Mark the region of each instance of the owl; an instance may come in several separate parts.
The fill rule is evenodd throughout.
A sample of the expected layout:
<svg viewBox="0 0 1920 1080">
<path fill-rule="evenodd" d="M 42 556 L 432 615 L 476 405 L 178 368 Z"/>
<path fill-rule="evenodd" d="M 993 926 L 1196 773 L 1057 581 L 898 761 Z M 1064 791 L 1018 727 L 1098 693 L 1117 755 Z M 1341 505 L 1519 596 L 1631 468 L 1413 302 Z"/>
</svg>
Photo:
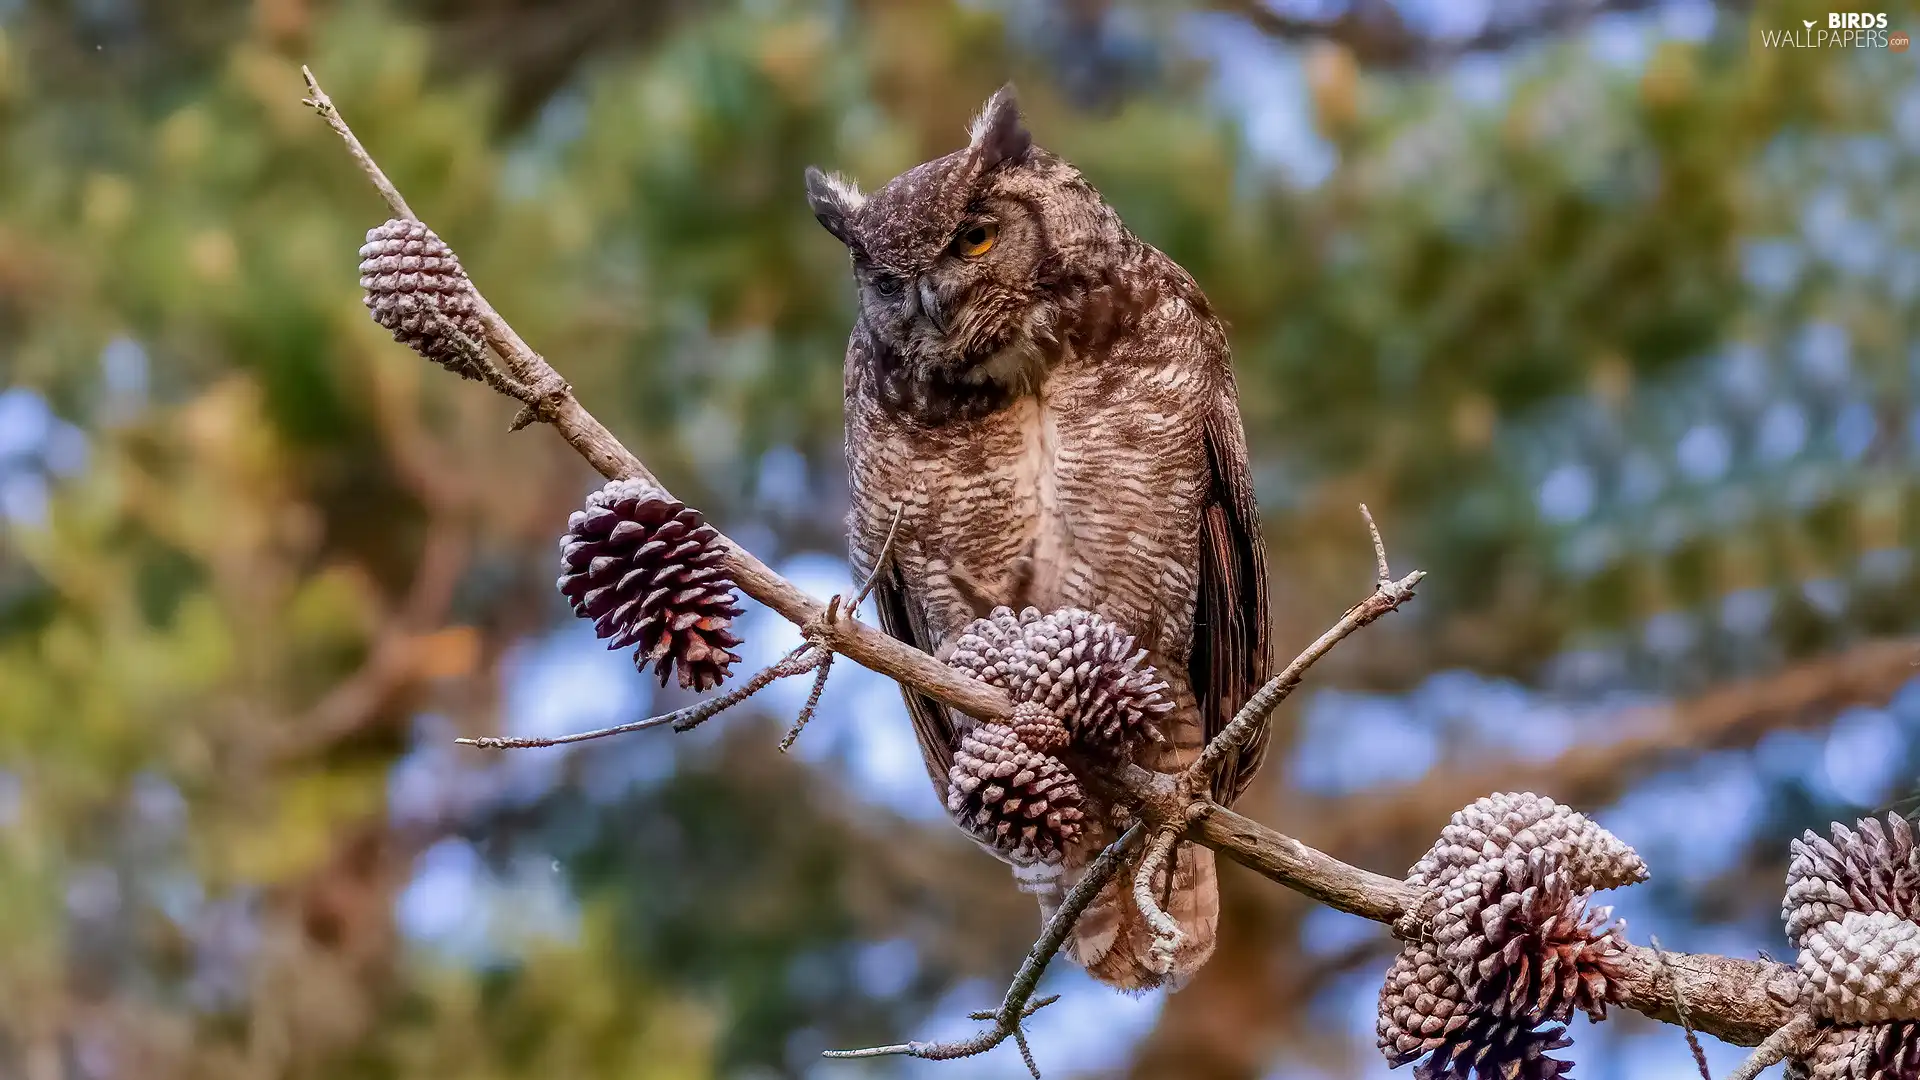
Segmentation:
<svg viewBox="0 0 1920 1080">
<path fill-rule="evenodd" d="M 1133 235 L 1074 166 L 1033 144 L 1009 86 L 994 95 L 970 129 L 967 147 L 912 168 L 869 196 L 845 179 L 808 169 L 807 195 L 815 217 L 849 252 L 859 308 L 844 362 L 850 544 L 856 573 L 871 575 L 892 527 L 896 538 L 872 592 L 884 631 L 944 659 L 968 624 L 998 607 L 1090 610 L 1130 631 L 1167 684 L 1173 708 L 1160 716 L 1160 738 L 1135 751 L 1135 764 L 1166 773 L 1186 767 L 1268 675 L 1267 583 L 1261 534 L 1224 328 L 1190 275 L 1163 253 Z M 1108 886 L 1079 920 L 1066 951 L 1096 977 L 1125 991 L 1183 984 L 1213 950 L 1220 906 L 1212 851 L 1182 843 L 1155 890 L 1184 933 L 1170 972 L 1148 962 L 1152 933 L 1132 902 L 1129 869 Z M 1014 877 L 1050 913 L 1116 830 L 1096 795 L 1084 837 L 1050 861 L 1014 865 Z M 975 721 L 909 689 L 905 699 L 929 776 L 944 800 L 956 743 Z M 1240 794 L 1260 763 L 1263 746 L 1249 746 L 1219 774 L 1215 796 L 1226 803 Z"/>
</svg>

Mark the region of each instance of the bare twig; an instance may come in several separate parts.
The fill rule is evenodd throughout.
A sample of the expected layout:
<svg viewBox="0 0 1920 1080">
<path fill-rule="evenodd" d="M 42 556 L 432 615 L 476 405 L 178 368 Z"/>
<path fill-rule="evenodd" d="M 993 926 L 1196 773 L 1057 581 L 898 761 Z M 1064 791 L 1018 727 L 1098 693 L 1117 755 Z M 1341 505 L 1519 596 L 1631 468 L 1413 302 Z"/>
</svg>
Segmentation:
<svg viewBox="0 0 1920 1080">
<path fill-rule="evenodd" d="M 1145 823 L 1135 823 L 1096 858 L 1050 918 L 1006 992 L 1000 1007 L 989 1015 L 995 1025 L 969 1039 L 943 1043 L 916 1042 L 842 1051 L 826 1051 L 824 1056 L 832 1058 L 862 1058 L 888 1056 L 908 1056 L 941 1061 L 984 1053 L 1019 1032 L 1021 1021 L 1033 1011 L 1026 1006 L 1047 967 L 1091 901 L 1118 872 L 1128 852 L 1145 833 Z M 1035 1077 L 1040 1076 L 1028 1053 L 1023 1052 Z"/>
<path fill-rule="evenodd" d="M 486 345 L 470 336 L 436 307 L 426 305 L 425 313 L 434 326 L 436 332 L 452 344 L 454 348 L 480 380 L 502 395 L 527 403 L 530 408 L 534 397 L 528 389 L 501 370 L 492 360 Z"/>
<path fill-rule="evenodd" d="M 784 753 L 789 751 L 812 718 L 827 684 L 834 657 L 832 652 L 820 652 L 817 664 L 817 671 L 808 697 L 800 712 L 780 743 L 778 748 Z"/>
<path fill-rule="evenodd" d="M 778 746 L 783 753 L 789 751 L 813 717 L 829 679 L 835 654 L 829 649 L 822 647 L 817 672 L 808 699 Z M 851 615 L 865 601 L 889 561 L 904 508 L 903 504 L 896 506 L 888 532 L 871 571 L 846 609 Z M 822 625 L 830 622 L 839 605 L 839 596 L 829 601 L 827 614 L 822 618 Z"/>
<path fill-rule="evenodd" d="M 1297 688 L 1308 669 L 1349 634 L 1371 623 L 1413 597 L 1413 589 L 1424 577 L 1426 572 L 1417 570 L 1396 581 L 1390 578 L 1383 544 L 1369 514 L 1361 507 L 1373 536 L 1381 575 L 1371 596 L 1348 611 L 1345 616 L 1249 698 L 1229 725 L 1208 744 L 1197 761 L 1189 769 L 1185 780 L 1192 791 L 1204 790 L 1223 761 L 1250 742 L 1275 708 Z"/>
<path fill-rule="evenodd" d="M 1022 1019 L 1030 1016 L 1041 1009 L 1055 1003 L 1060 999 L 1060 995 L 1054 994 L 1032 1000 L 1026 1004 L 1022 1012 Z M 969 1014 L 970 1019 L 982 1021 L 993 1020 L 998 1016 L 999 1008 L 979 1010 Z"/>
<path fill-rule="evenodd" d="M 1702 1080 L 1713 1080 L 1705 1054 L 1686 1011 L 1685 1001 L 1680 991 L 1678 982 L 1673 977 L 1671 967 L 1657 937 L 1649 935 L 1649 943 L 1658 964 L 1672 991 L 1672 1002 Z"/>
<path fill-rule="evenodd" d="M 367 175 L 396 217 L 408 220 L 419 220 L 398 191 L 354 134 L 320 85 L 309 67 L 303 65 L 302 70 L 309 96 L 302 102 L 315 110 L 343 140 L 356 163 Z"/>
<path fill-rule="evenodd" d="M 1153 880 L 1163 866 L 1168 865 L 1169 858 L 1180 838 L 1179 830 L 1167 829 L 1155 835 L 1147 851 L 1138 864 L 1133 881 L 1133 897 L 1136 905 L 1154 932 L 1154 939 L 1150 949 L 1149 965 L 1156 972 L 1163 975 L 1170 971 L 1183 936 L 1177 921 L 1163 909 L 1153 896 Z"/>
<path fill-rule="evenodd" d="M 1384 543 L 1379 529 L 1366 503 L 1360 503 L 1359 509 L 1367 526 L 1376 558 L 1377 574 L 1377 583 L 1384 585 L 1392 580 Z"/>
<path fill-rule="evenodd" d="M 1796 1056 L 1817 1027 L 1817 1022 L 1811 1014 L 1800 1013 L 1760 1042 L 1752 1054 L 1733 1072 L 1729 1074 L 1727 1080 L 1755 1080 L 1762 1071 L 1790 1056 Z"/>
<path fill-rule="evenodd" d="M 541 736 L 519 737 L 491 736 L 455 739 L 457 743 L 487 749 L 514 749 L 547 747 L 589 741 L 652 728 L 671 725 L 676 731 L 686 731 L 751 697 L 778 679 L 804 673 L 818 662 L 804 655 L 813 647 L 809 644 L 804 644 L 727 693 L 671 712 L 605 728 L 550 737 Z"/>
<path fill-rule="evenodd" d="M 856 612 L 860 606 L 869 596 L 879 577 L 891 559 L 898 530 L 904 512 L 904 503 L 896 505 L 889 528 L 879 553 L 870 572 L 847 610 L 851 613 Z"/>
<path fill-rule="evenodd" d="M 1016 1026 L 1012 1032 L 1012 1036 L 1016 1043 L 1017 1048 L 1030 1075 L 1036 1080 L 1041 1080 L 1041 1073 L 1028 1042 L 1024 1028 Z"/>
</svg>

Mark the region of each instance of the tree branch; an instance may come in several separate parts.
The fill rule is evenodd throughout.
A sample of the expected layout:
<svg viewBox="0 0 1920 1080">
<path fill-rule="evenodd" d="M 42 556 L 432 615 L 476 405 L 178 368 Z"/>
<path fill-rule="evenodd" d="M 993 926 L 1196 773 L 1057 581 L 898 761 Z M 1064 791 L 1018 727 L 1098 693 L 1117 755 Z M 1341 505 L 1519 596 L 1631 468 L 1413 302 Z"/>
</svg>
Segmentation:
<svg viewBox="0 0 1920 1080">
<path fill-rule="evenodd" d="M 1620 960 L 1622 1004 L 1657 1020 L 1677 1025 L 1681 1022 L 1672 1000 L 1676 990 L 1685 1001 L 1694 1027 L 1732 1044 L 1754 1046 L 1792 1018 L 1791 1006 L 1797 997 L 1798 977 L 1792 967 L 1772 961 L 1748 960 L 1704 954 L 1665 953 L 1670 982 L 1653 950 L 1631 945 Z M 1336 909 L 1392 926 L 1419 902 L 1421 892 L 1404 882 L 1357 868 L 1225 808 L 1216 808 L 1186 834 L 1276 882 Z"/>
<path fill-rule="evenodd" d="M 1661 0 L 1556 0 L 1514 7 L 1524 13 L 1519 17 L 1501 17 L 1501 5 L 1493 5 L 1486 23 L 1475 33 L 1459 38 L 1443 38 L 1420 32 L 1409 25 L 1395 4 L 1385 0 L 1359 0 L 1340 6 L 1338 15 L 1330 18 L 1291 14 L 1261 0 L 1215 0 L 1214 8 L 1238 16 L 1263 34 L 1287 40 L 1323 39 L 1340 43 L 1362 64 L 1384 68 L 1429 68 L 1464 55 L 1508 49 L 1530 41 L 1566 33 L 1599 16 L 1644 11 L 1655 8 Z"/>
</svg>

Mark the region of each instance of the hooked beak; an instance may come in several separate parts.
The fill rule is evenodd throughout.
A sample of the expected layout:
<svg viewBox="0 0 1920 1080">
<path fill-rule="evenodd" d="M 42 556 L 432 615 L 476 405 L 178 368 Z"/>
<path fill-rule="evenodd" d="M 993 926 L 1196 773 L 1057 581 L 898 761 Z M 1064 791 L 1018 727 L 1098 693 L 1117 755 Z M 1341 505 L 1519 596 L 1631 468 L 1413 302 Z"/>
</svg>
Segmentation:
<svg viewBox="0 0 1920 1080">
<path fill-rule="evenodd" d="M 934 283 L 926 277 L 920 277 L 916 283 L 916 287 L 920 310 L 938 331 L 946 331 L 945 318 Z"/>
</svg>

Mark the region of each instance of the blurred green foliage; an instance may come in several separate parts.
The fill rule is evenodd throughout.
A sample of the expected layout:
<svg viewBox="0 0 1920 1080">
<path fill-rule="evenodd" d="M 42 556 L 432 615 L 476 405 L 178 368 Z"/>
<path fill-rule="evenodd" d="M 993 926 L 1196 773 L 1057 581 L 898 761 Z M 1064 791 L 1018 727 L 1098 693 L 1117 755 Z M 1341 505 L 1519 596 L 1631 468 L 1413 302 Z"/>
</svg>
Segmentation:
<svg viewBox="0 0 1920 1080">
<path fill-rule="evenodd" d="M 382 165 L 518 328 L 677 491 L 771 555 L 839 550 L 840 359 L 851 309 L 841 250 L 823 237 L 798 195 L 805 164 L 840 168 L 870 185 L 957 143 L 965 119 L 1006 75 L 1018 77 L 1037 140 L 1077 162 L 1141 234 L 1189 267 L 1230 322 L 1276 567 L 1279 641 L 1304 640 L 1350 600 L 1369 572 L 1352 504 L 1370 502 L 1400 563 L 1433 572 L 1417 606 L 1328 673 L 1355 687 L 1401 688 L 1455 666 L 1573 693 L 1683 690 L 1912 626 L 1916 295 L 1920 297 L 1920 89 L 1910 56 L 1761 50 L 1755 29 L 1797 19 L 1794 5 L 1763 2 L 1692 40 L 1643 21 L 1611 26 L 1643 52 L 1613 59 L 1587 34 L 1422 73 L 1364 71 L 1339 46 L 1275 44 L 1203 6 L 1100 5 L 1099 35 L 1013 5 L 945 3 L 475 6 L 284 0 L 69 4 L 0 2 L 0 418 L 0 639 L 0 1075 L 32 1077 L 693 1077 L 801 1074 L 824 1044 L 909 1037 L 963 979 L 1003 977 L 1032 927 L 1027 902 L 950 830 L 900 818 L 836 772 L 782 759 L 752 719 L 673 758 L 670 777 L 597 789 L 573 758 L 520 772 L 455 755 L 450 770 L 481 793 L 402 813 L 395 768 L 452 733 L 510 726 L 510 658 L 552 628 L 551 537 L 591 478 L 543 432 L 504 437 L 509 406 L 421 366 L 364 317 L 352 252 L 384 212 L 331 133 L 300 104 L 300 64 L 311 63 Z M 457 840 L 504 876 L 528 851 L 558 861 L 569 925 L 512 924 L 477 959 L 402 935 L 394 914 L 422 854 Z M 1298 184 L 1249 136 L 1247 63 L 1296 74 L 1305 149 L 1332 161 L 1319 183 Z M 861 949 L 902 940 L 918 965 L 888 994 L 862 988 Z M 798 479 L 768 479 L 778 454 L 805 462 Z"/>
</svg>

